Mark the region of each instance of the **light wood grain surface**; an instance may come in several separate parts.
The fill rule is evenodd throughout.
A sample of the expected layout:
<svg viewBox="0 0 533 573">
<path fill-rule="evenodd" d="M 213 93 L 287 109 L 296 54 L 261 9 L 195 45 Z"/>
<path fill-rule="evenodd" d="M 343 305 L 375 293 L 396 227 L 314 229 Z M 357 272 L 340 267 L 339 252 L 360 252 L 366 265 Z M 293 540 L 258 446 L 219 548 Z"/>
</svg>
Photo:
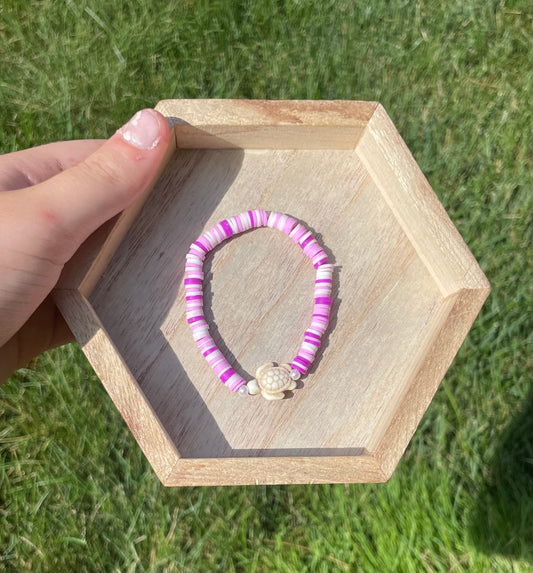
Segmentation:
<svg viewBox="0 0 533 573">
<path fill-rule="evenodd" d="M 174 123 L 176 149 L 169 151 L 168 164 L 126 226 L 108 233 L 93 254 L 107 263 L 88 265 L 85 254 L 84 299 L 101 326 L 83 345 L 99 376 L 107 368 L 103 381 L 162 481 L 168 485 L 382 481 L 390 476 L 489 291 L 488 283 L 383 109 L 373 102 L 260 102 L 165 101 L 158 106 Z M 183 268 L 189 245 L 207 228 L 231 215 L 253 208 L 281 211 L 299 219 L 315 232 L 335 266 L 332 323 L 314 367 L 288 399 L 272 403 L 257 397 L 240 398 L 221 384 L 197 349 L 184 316 Z M 311 319 L 314 273 L 310 262 L 286 235 L 271 229 L 257 229 L 224 243 L 207 259 L 206 312 L 216 341 L 241 375 L 252 379 L 258 366 L 269 361 L 290 362 Z M 70 324 L 86 320 L 68 311 L 80 289 L 67 282 L 57 296 Z M 108 365 L 118 363 L 116 380 Z"/>
</svg>

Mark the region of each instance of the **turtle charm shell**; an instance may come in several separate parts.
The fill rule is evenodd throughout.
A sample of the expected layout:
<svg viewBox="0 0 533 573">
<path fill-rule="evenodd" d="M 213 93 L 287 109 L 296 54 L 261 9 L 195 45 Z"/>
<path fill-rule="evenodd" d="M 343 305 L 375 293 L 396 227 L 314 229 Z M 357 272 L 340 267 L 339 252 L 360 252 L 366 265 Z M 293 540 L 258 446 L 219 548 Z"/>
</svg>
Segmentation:
<svg viewBox="0 0 533 573">
<path fill-rule="evenodd" d="M 256 372 L 256 379 L 251 380 L 247 385 L 250 394 L 256 394 L 261 393 L 264 398 L 268 400 L 279 400 L 284 398 L 284 392 L 295 389 L 297 385 L 296 381 L 291 376 L 291 366 L 287 364 L 283 364 L 276 366 L 271 362 L 258 368 Z"/>
</svg>

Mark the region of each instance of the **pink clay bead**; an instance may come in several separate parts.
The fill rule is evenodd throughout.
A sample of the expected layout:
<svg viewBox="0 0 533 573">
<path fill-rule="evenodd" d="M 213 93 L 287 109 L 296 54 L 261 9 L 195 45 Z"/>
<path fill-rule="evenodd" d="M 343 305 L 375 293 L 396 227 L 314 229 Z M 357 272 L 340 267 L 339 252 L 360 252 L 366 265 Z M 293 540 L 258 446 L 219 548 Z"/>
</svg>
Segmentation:
<svg viewBox="0 0 533 573">
<path fill-rule="evenodd" d="M 186 312 L 186 317 L 187 319 L 198 316 L 204 316 L 203 313 L 203 307 L 199 307 L 195 309 L 187 309 Z"/>
<path fill-rule="evenodd" d="M 230 368 L 230 366 L 226 359 L 225 359 L 218 364 L 214 367 L 214 369 L 215 373 L 220 376 L 224 371 Z"/>
<path fill-rule="evenodd" d="M 294 227 L 297 223 L 295 219 L 291 217 L 287 217 L 287 219 L 284 226 L 282 230 L 286 235 L 290 235 L 290 233 Z"/>
<path fill-rule="evenodd" d="M 246 384 L 246 382 L 242 377 L 238 376 L 230 385 L 230 390 L 234 392 L 237 392 L 242 386 Z"/>
<path fill-rule="evenodd" d="M 190 253 L 186 255 L 187 264 L 190 266 L 197 266 L 202 267 L 203 263 L 202 259 L 198 256 Z"/>
<path fill-rule="evenodd" d="M 186 314 L 187 318 L 189 318 L 193 316 L 203 316 L 203 309 L 202 307 L 199 307 L 195 308 L 189 308 L 186 310 Z"/>
<path fill-rule="evenodd" d="M 312 235 L 310 231 L 305 230 L 305 233 L 301 235 L 301 236 L 298 241 L 299 245 L 304 249 L 307 244 L 313 239 Z"/>
<path fill-rule="evenodd" d="M 283 230 L 285 226 L 285 224 L 288 218 L 288 216 L 284 214 L 280 214 L 280 215 L 276 223 L 275 228 L 283 232 Z"/>
<path fill-rule="evenodd" d="M 297 224 L 291 233 L 290 236 L 297 245 L 299 243 L 299 239 L 306 233 L 306 229 L 301 224 Z"/>
<path fill-rule="evenodd" d="M 213 368 L 219 362 L 224 359 L 224 357 L 221 352 L 220 350 L 216 349 L 216 350 L 206 356 L 206 358 Z"/>
<path fill-rule="evenodd" d="M 315 258 L 317 254 L 323 253 L 323 251 L 319 244 L 313 241 L 306 246 L 304 250 L 304 253 L 311 259 Z"/>
</svg>

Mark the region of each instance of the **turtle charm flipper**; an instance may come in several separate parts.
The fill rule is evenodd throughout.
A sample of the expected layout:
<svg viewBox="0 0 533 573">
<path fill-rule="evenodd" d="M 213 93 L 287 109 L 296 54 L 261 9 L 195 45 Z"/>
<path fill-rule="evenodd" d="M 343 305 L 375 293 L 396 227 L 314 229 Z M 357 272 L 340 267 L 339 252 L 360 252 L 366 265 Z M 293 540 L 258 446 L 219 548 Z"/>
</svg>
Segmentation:
<svg viewBox="0 0 533 573">
<path fill-rule="evenodd" d="M 295 389 L 297 385 L 296 381 L 299 377 L 298 371 L 292 369 L 289 364 L 281 364 L 276 367 L 272 361 L 258 368 L 256 372 L 256 378 L 247 383 L 248 391 L 251 395 L 261 393 L 264 398 L 268 400 L 279 400 L 285 397 L 284 392 Z"/>
</svg>

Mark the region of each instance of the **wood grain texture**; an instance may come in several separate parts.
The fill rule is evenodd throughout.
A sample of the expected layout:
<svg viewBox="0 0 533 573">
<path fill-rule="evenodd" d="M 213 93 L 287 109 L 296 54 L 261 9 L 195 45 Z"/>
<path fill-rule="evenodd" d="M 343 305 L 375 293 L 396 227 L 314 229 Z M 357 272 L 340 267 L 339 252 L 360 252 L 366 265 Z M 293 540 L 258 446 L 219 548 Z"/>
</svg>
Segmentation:
<svg viewBox="0 0 533 573">
<path fill-rule="evenodd" d="M 283 457 L 280 464 L 280 458 L 240 458 L 236 464 L 233 458 L 179 459 L 171 473 L 163 480 L 164 486 L 215 485 L 227 484 L 236 485 L 309 484 L 328 483 L 380 483 L 388 479 L 375 458 L 367 454 L 356 456 Z"/>
<path fill-rule="evenodd" d="M 79 292 L 72 290 L 59 292 L 56 301 L 61 312 L 72 329 L 73 333 L 113 402 L 122 415 L 157 475 L 162 481 L 166 478 L 179 457 L 178 453 L 153 410 L 143 395 L 138 385 L 120 356 L 95 313 L 84 297 Z"/>
<path fill-rule="evenodd" d="M 358 154 L 373 179 L 416 250 L 418 255 L 425 263 L 445 297 L 463 288 L 471 288 L 489 291 L 490 285 L 475 259 L 439 201 L 383 107 L 378 105 L 358 146 Z"/>
<path fill-rule="evenodd" d="M 448 298 L 445 307 L 449 310 L 442 326 L 435 334 L 418 369 L 415 373 L 407 391 L 398 402 L 395 412 L 388 425 L 380 435 L 375 434 L 373 443 L 368 443 L 369 453 L 377 460 L 387 478 L 391 476 L 432 399 L 440 383 L 473 323 L 490 292 L 485 289 L 464 289 Z"/>
<path fill-rule="evenodd" d="M 354 149 L 378 103 L 374 102 L 334 101 L 275 101 L 253 100 L 164 100 L 155 108 L 168 118 L 175 131 L 177 148 L 235 148 L 258 149 Z"/>
<path fill-rule="evenodd" d="M 157 108 L 169 116 L 177 140 L 164 169 L 139 212 L 130 217 L 127 232 L 110 230 L 104 265 L 93 264 L 85 303 L 100 325 L 98 335 L 83 341 L 83 348 L 110 392 L 162 481 L 168 485 L 384 481 L 391 475 L 439 384 L 490 290 L 485 278 L 383 109 L 373 102 L 291 102 L 178 100 L 161 102 Z M 311 372 L 289 398 L 272 404 L 259 397 L 239 398 L 220 383 L 194 344 L 185 316 L 183 269 L 189 245 L 207 228 L 229 216 L 251 208 L 281 211 L 296 217 L 314 231 L 335 265 L 331 326 Z M 291 361 L 311 320 L 314 271 L 306 257 L 285 235 L 273 229 L 257 229 L 223 243 L 206 261 L 205 310 L 215 339 L 237 371 L 247 379 L 266 361 Z M 69 323 L 83 323 L 74 330 L 82 335 L 84 317 L 72 312 L 66 298 L 63 303 Z"/>
</svg>

